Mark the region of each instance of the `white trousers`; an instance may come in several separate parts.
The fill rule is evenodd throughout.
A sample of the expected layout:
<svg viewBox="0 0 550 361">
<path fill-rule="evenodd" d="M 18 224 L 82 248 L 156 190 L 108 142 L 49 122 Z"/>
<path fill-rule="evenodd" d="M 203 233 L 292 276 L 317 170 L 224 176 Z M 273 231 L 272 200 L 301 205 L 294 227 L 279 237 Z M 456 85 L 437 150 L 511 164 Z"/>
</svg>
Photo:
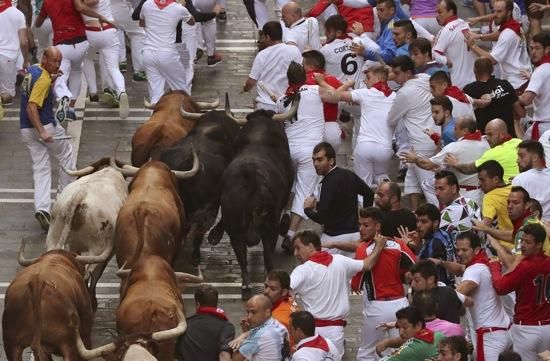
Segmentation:
<svg viewBox="0 0 550 361">
<path fill-rule="evenodd" d="M 192 82 L 194 78 L 194 63 L 196 56 L 196 52 L 197 44 L 196 39 L 197 35 L 196 26 L 191 26 L 187 24 L 182 22 L 182 44 L 176 44 L 176 48 L 177 48 L 180 55 L 181 61 L 184 67 L 185 71 L 186 86 L 185 90 L 190 96 L 192 89 Z"/>
<path fill-rule="evenodd" d="M 358 142 L 354 150 L 354 171 L 360 178 L 364 180 L 367 185 L 380 184 L 381 180 L 389 177 L 390 162 L 393 156 L 393 149 L 389 146 L 384 146 L 381 144 L 366 141 L 368 142 Z"/>
<path fill-rule="evenodd" d="M 203 49 L 203 41 L 206 49 L 207 56 L 213 56 L 215 52 L 216 48 L 216 23 L 215 19 L 213 19 L 208 21 L 196 24 L 197 38 L 198 47 Z"/>
<path fill-rule="evenodd" d="M 90 93 L 94 94 L 97 93 L 97 85 L 95 69 L 93 61 L 93 57 L 97 51 L 100 53 L 100 67 L 103 66 L 107 77 L 104 78 L 108 84 L 112 84 L 117 94 L 126 91 L 125 86 L 125 81 L 119 67 L 119 39 L 117 29 L 109 29 L 102 31 L 85 31 L 90 45 L 84 63 L 86 79 L 89 87 Z"/>
<path fill-rule="evenodd" d="M 550 349 L 550 325 L 538 326 L 526 326 L 513 324 L 511 328 L 511 335 L 513 343 L 513 350 L 521 355 L 523 361 L 538 361 L 538 357 L 537 354 L 549 349 Z"/>
<path fill-rule="evenodd" d="M 299 147 L 291 146 L 290 151 L 291 158 L 296 172 L 296 175 L 293 188 L 295 193 L 291 209 L 291 212 L 297 214 L 303 218 L 307 218 L 304 212 L 304 199 L 313 194 L 318 182 L 318 177 L 311 158 L 314 146 L 303 146 Z"/>
<path fill-rule="evenodd" d="M 539 134 L 541 135 L 548 130 L 550 130 L 550 122 L 542 122 L 544 123 L 539 123 Z M 531 125 L 525 132 L 524 139 L 526 140 L 531 139 L 532 132 L 533 128 L 533 125 Z"/>
<path fill-rule="evenodd" d="M 51 20 L 48 16 L 44 21 L 40 28 L 33 27 L 32 30 L 34 36 L 38 43 L 37 54 L 37 58 L 40 63 L 43 53 L 47 47 L 52 45 L 53 37 L 53 32 Z"/>
<path fill-rule="evenodd" d="M 347 243 L 351 241 L 356 241 L 360 239 L 360 232 L 354 232 L 356 233 L 343 234 L 335 236 L 331 236 L 324 233 L 322 233 L 321 238 L 321 244 L 325 243 L 325 242 L 329 241 L 337 243 Z M 343 255 L 350 258 L 355 258 L 355 252 L 351 252 L 345 251 L 335 248 L 325 249 L 324 250 L 331 254 L 338 254 Z"/>
<path fill-rule="evenodd" d="M 339 123 L 336 121 L 332 121 L 330 122 L 325 122 L 325 124 L 324 141 L 330 143 L 337 152 L 339 147 L 342 142 L 341 137 L 341 129 Z"/>
<path fill-rule="evenodd" d="M 111 1 L 111 7 L 112 13 L 118 28 L 119 28 L 119 41 L 120 45 L 119 56 L 119 61 L 126 61 L 126 55 L 125 40 L 121 41 L 120 35 L 124 39 L 123 34 L 126 33 L 130 40 L 132 63 L 134 72 L 143 71 L 144 69 L 141 57 L 141 50 L 142 52 L 145 36 L 144 29 L 140 27 L 138 22 L 133 20 L 131 16 L 133 10 L 128 2 L 119 0 L 120 1 Z"/>
<path fill-rule="evenodd" d="M 407 172 L 404 183 L 404 194 L 422 194 L 422 183 L 426 182 L 427 184 L 434 179 L 435 172 L 431 171 L 425 170 L 412 163 L 409 163 Z M 425 193 L 426 201 L 437 206 L 439 205 L 439 201 L 437 199 L 434 194 Z"/>
<path fill-rule="evenodd" d="M 55 46 L 61 51 L 63 57 L 60 68 L 63 73 L 63 75 L 54 82 L 54 91 L 57 98 L 67 97 L 72 100 L 76 99 L 79 95 L 81 83 L 81 66 L 89 46 L 88 40 L 75 44 L 60 44 Z"/>
<path fill-rule="evenodd" d="M 324 327 L 316 327 L 316 333 L 321 336 L 330 340 L 336 347 L 340 353 L 341 358 L 344 354 L 344 327 L 340 326 L 326 326 Z"/>
<path fill-rule="evenodd" d="M 74 169 L 74 161 L 72 147 L 71 143 L 69 139 L 55 140 L 51 143 L 45 143 L 41 142 L 37 131 L 33 128 L 25 128 L 21 130 L 21 137 L 30 152 L 32 163 L 34 187 L 34 201 L 35 211 L 41 210 L 49 213 L 51 208 L 51 197 L 50 193 L 52 177 L 51 174 L 51 163 L 52 157 L 61 166 L 67 169 Z M 59 176 L 58 195 L 75 178 L 68 175 L 59 168 Z M 59 125 L 55 126 L 49 124 L 44 126 L 44 129 L 54 137 L 63 137 L 67 135 L 63 127 Z"/>
<path fill-rule="evenodd" d="M 11 59 L 4 56 L 0 54 L 0 95 L 12 97 L 16 96 L 16 91 L 15 87 L 17 72 L 17 63 L 16 65 L 17 58 Z"/>
<path fill-rule="evenodd" d="M 364 294 L 363 299 L 363 325 L 361 331 L 361 343 L 357 352 L 357 360 L 363 361 L 370 360 L 374 361 L 379 359 L 376 354 L 375 347 L 378 342 L 386 338 L 399 337 L 397 328 L 389 331 L 384 331 L 380 328 L 376 327 L 382 323 L 395 321 L 395 314 L 399 309 L 410 306 L 406 297 L 387 301 L 369 301 Z"/>
<path fill-rule="evenodd" d="M 263 27 L 269 20 L 267 5 L 265 0 L 254 0 L 254 8 L 256 16 L 256 21 L 258 25 L 258 29 L 262 29 Z M 276 0 L 276 9 L 281 10 L 285 4 L 291 0 Z"/>
<path fill-rule="evenodd" d="M 171 49 L 144 49 L 142 53 L 143 55 L 143 63 L 145 68 L 149 90 L 150 100 L 151 104 L 156 104 L 164 93 L 164 87 L 166 83 L 171 90 L 185 90 L 187 84 L 185 76 L 185 70 L 182 65 L 179 53 L 175 47 Z"/>
<path fill-rule="evenodd" d="M 512 340 L 508 331 L 503 330 L 499 331 L 489 332 L 483 335 L 483 349 L 485 361 L 498 361 L 499 355 L 502 352 L 508 349 L 512 346 Z M 480 350 L 476 349 L 476 353 Z M 476 359 L 474 356 L 474 360 Z M 473 336 L 476 337 L 476 335 Z"/>
</svg>

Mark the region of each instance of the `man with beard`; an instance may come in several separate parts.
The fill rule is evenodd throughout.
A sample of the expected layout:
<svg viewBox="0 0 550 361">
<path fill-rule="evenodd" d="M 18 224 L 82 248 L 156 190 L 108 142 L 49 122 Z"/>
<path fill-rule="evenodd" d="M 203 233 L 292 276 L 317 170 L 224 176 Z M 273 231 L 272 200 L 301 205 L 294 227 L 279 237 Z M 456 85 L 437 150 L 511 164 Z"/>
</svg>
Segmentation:
<svg viewBox="0 0 550 361">
<path fill-rule="evenodd" d="M 542 144 L 537 141 L 531 140 L 525 140 L 518 145 L 518 165 L 521 173 L 512 179 L 512 185 L 517 186 L 521 186 L 526 189 L 530 196 L 539 201 L 543 209 L 543 213 L 540 217 L 544 220 L 550 220 L 550 193 L 547 188 L 550 183 L 550 172 L 546 166 L 545 161 L 545 153 Z"/>
<path fill-rule="evenodd" d="M 546 32 L 542 32 L 533 36 L 530 46 L 530 50 L 531 61 L 536 67 L 531 77 L 525 93 L 520 97 L 519 101 L 523 106 L 534 105 L 533 124 L 526 132 L 526 139 L 538 140 L 540 135 L 542 135 L 545 131 L 550 130 L 550 83 L 548 80 L 550 77 L 550 33 Z"/>
<path fill-rule="evenodd" d="M 412 230 L 416 229 L 416 217 L 414 213 L 408 209 L 403 207 L 401 203 L 401 190 L 398 184 L 394 182 L 382 182 L 378 188 L 375 197 L 375 204 L 382 210 L 381 232 L 384 236 L 393 237 L 400 237 L 399 228 L 401 227 L 405 229 Z"/>
<path fill-rule="evenodd" d="M 455 129 L 455 118 L 453 115 L 453 111 L 454 107 L 452 101 L 446 95 L 435 95 L 433 99 L 430 100 L 432 115 L 435 124 L 441 127 L 442 133 L 441 131 L 440 142 L 443 147 L 457 140 L 457 139 L 454 133 Z M 436 133 L 432 133 L 431 136 L 434 141 Z"/>
</svg>

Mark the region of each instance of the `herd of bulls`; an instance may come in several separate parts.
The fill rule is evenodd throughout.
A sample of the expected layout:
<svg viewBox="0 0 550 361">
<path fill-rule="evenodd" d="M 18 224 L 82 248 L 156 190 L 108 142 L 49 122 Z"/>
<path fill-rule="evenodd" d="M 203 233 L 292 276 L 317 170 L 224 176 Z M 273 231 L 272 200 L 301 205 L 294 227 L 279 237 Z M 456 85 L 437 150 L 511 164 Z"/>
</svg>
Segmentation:
<svg viewBox="0 0 550 361">
<path fill-rule="evenodd" d="M 290 195 L 294 174 L 287 139 L 280 122 L 295 116 L 298 106 L 297 101 L 288 113 L 276 114 L 260 110 L 249 114 L 246 119 L 236 119 L 231 112 L 227 95 L 225 111 L 212 110 L 201 114 L 201 109 L 218 107 L 219 102 L 197 103 L 182 91 L 174 91 L 165 95 L 157 104 L 150 119 L 138 128 L 132 139 L 132 166 L 115 160 L 116 153 L 80 170 L 66 172 L 78 178 L 59 195 L 53 208 L 50 228 L 46 240 L 46 253 L 33 261 L 24 257 L 25 242 L 20 246 L 19 263 L 25 267 L 16 276 L 7 289 L 2 323 L 4 346 L 8 360 L 22 360 L 23 349 L 31 346 L 35 360 L 51 360 L 51 354 L 62 355 L 65 361 L 84 360 L 102 357 L 107 360 L 174 360 L 176 338 L 187 330 L 181 290 L 185 282 L 203 282 L 199 264 L 201 243 L 206 232 L 214 226 L 208 237 L 211 244 L 216 244 L 226 231 L 241 267 L 243 282 L 243 298 L 250 297 L 251 289 L 247 266 L 247 246 L 263 243 L 265 267 L 269 271 L 273 266 L 273 256 L 279 230 L 280 217 Z M 114 254 L 119 268 L 117 275 L 121 278 L 120 301 L 116 314 L 116 325 L 119 336 L 114 342 L 91 350 L 91 336 L 94 313 L 97 308 L 96 284 Z M 174 271 L 172 267 L 185 240 L 193 245 L 192 262 L 198 269 L 198 276 Z M 220 206 L 222 217 L 214 227 Z M 129 186 L 124 177 L 133 177 Z"/>
</svg>

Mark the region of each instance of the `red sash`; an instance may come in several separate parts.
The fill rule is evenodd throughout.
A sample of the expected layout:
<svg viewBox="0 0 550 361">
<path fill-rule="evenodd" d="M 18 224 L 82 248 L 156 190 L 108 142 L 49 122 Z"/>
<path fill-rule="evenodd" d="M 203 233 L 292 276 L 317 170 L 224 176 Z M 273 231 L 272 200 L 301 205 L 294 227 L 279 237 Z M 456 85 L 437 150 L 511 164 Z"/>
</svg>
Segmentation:
<svg viewBox="0 0 550 361">
<path fill-rule="evenodd" d="M 315 326 L 318 327 L 337 326 L 345 327 L 347 324 L 347 322 L 346 321 L 342 319 L 334 320 L 327 320 L 315 319 Z"/>
<path fill-rule="evenodd" d="M 462 90 L 455 86 L 449 86 L 445 89 L 444 94 L 446 96 L 451 97 L 463 103 L 470 104 L 469 100 L 465 94 Z"/>
<path fill-rule="evenodd" d="M 299 349 L 303 347 L 315 348 L 320 349 L 328 353 L 329 349 L 329 348 L 328 344 L 324 338 L 318 335 L 314 339 L 304 343 L 296 348 Z"/>
<path fill-rule="evenodd" d="M 222 320 L 228 320 L 223 309 L 215 307 L 201 306 L 197 309 L 197 314 L 205 314 L 214 316 Z"/>
<path fill-rule="evenodd" d="M 477 350 L 476 355 L 477 353 L 476 361 L 485 361 L 483 334 L 496 331 L 507 330 L 510 328 L 490 327 L 492 328 L 481 328 L 476 330 L 477 347 L 476 348 Z"/>
</svg>

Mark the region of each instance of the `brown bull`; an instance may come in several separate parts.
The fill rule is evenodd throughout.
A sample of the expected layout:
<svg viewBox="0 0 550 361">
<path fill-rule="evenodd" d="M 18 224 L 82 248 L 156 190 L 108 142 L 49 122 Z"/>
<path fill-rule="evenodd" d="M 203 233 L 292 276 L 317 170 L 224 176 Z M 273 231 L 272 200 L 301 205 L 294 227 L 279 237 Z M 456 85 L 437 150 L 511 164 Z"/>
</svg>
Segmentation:
<svg viewBox="0 0 550 361">
<path fill-rule="evenodd" d="M 171 267 L 163 258 L 156 256 L 144 257 L 137 261 L 133 270 L 122 270 L 118 272 L 119 277 L 127 278 L 126 286 L 122 289 L 119 306 L 116 315 L 116 321 L 117 329 L 122 337 L 116 341 L 112 343 L 93 350 L 88 350 L 82 346 L 79 350 L 81 355 L 87 359 L 103 356 L 107 361 L 124 360 L 132 361 L 139 360 L 149 360 L 170 361 L 174 360 L 176 338 L 185 332 L 186 324 L 184 313 L 184 308 L 178 281 L 199 283 L 203 280 L 199 269 L 199 276 L 176 272 Z"/>
<path fill-rule="evenodd" d="M 89 347 L 91 343 L 91 336 L 93 317 L 92 307 L 84 279 L 84 268 L 72 252 L 61 250 L 55 250 L 46 253 L 37 259 L 33 264 L 19 272 L 6 291 L 5 305 L 2 320 L 4 348 L 9 361 L 21 361 L 23 350 L 28 347 L 32 348 L 36 360 L 44 361 L 51 360 L 51 354 L 62 355 L 64 361 L 82 360 L 78 353 L 76 339 L 77 335 L 81 335 L 83 344 Z"/>
<path fill-rule="evenodd" d="M 197 112 L 201 110 L 214 109 L 219 105 L 219 99 L 211 103 L 203 102 L 195 102 L 185 91 L 177 90 L 165 94 L 154 107 L 153 115 L 147 121 L 137 129 L 132 139 L 132 146 L 131 161 L 134 166 L 138 167 L 144 164 L 149 159 L 158 159 L 160 150 L 174 145 L 186 135 L 195 125 L 197 120 L 185 116 L 185 112 Z M 152 106 L 145 103 L 146 107 Z"/>
<path fill-rule="evenodd" d="M 117 218 L 115 236 L 115 252 L 118 266 L 122 267 L 125 263 L 127 268 L 132 268 L 134 264 L 140 257 L 148 255 L 157 255 L 171 263 L 176 255 L 182 239 L 182 227 L 185 217 L 183 205 L 178 195 L 177 178 L 190 178 L 198 172 L 199 164 L 197 155 L 194 151 L 194 161 L 193 168 L 189 171 L 183 172 L 170 170 L 167 165 L 159 161 L 149 161 L 140 168 L 126 166 L 117 169 L 127 176 L 135 176 L 129 187 L 129 195 L 125 203 L 120 210 Z"/>
</svg>

